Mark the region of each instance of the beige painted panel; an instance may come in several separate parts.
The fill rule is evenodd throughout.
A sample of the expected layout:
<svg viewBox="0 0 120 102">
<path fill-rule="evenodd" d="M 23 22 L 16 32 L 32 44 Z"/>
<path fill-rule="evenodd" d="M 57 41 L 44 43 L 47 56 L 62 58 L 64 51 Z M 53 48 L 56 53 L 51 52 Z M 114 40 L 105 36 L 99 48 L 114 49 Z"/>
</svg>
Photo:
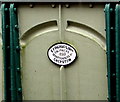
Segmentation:
<svg viewBox="0 0 120 102">
<path fill-rule="evenodd" d="M 56 43 L 58 39 L 58 35 L 57 32 L 48 32 L 50 33 L 46 33 L 35 38 L 29 43 L 28 44 L 24 49 L 22 53 L 22 58 L 23 66 L 22 73 L 23 79 L 22 77 L 23 94 L 25 99 L 34 100 L 39 100 L 37 99 L 45 100 L 43 99 L 49 100 L 60 99 L 59 84 L 59 68 L 56 67 L 58 66 L 52 65 L 47 56 L 47 50 L 55 41 Z"/>
<path fill-rule="evenodd" d="M 94 8 L 91 8 L 89 7 L 90 3 L 77 3 L 79 4 L 70 5 L 69 9 L 68 7 L 67 9 L 64 5 L 63 8 L 62 12 L 63 10 L 62 16 L 64 19 L 63 23 L 66 23 L 66 21 L 71 21 L 71 20 L 75 22 L 79 22 L 81 24 L 86 25 L 92 28 L 98 32 L 100 34 L 105 37 L 105 29 L 104 31 L 105 27 L 105 21 L 104 8 L 104 4 L 97 3 L 92 7 Z"/>
<path fill-rule="evenodd" d="M 71 100 L 73 99 L 78 100 L 76 99 L 85 100 L 106 100 L 107 98 L 107 80 L 106 75 L 107 71 L 106 58 L 105 49 L 106 51 L 105 36 L 105 30 L 104 32 L 105 24 L 104 15 L 103 8 L 104 10 L 104 5 L 97 4 L 92 7 L 94 8 L 90 8 L 88 3 L 85 4 L 81 3 L 80 4 L 70 5 L 68 9 L 64 6 L 63 5 L 62 12 L 62 19 L 64 27 L 63 30 L 64 36 L 66 41 L 74 45 L 76 48 L 78 52 L 78 58 L 76 62 L 66 70 L 66 89 L 69 94 L 67 94 L 67 99 Z"/>
<path fill-rule="evenodd" d="M 24 5 L 19 7 L 18 11 L 19 15 L 19 19 L 22 51 L 21 50 L 22 73 L 22 77 L 23 95 L 25 100 L 61 100 L 59 99 L 66 100 L 106 100 L 107 96 L 107 80 L 106 76 L 107 70 L 106 64 L 105 43 L 104 21 L 103 9 L 103 5 L 96 5 L 95 8 L 89 8 L 87 4 L 78 5 L 70 5 L 70 8 L 66 8 L 65 5 L 60 6 L 60 5 L 53 9 L 50 5 L 35 5 L 34 8 L 30 8 Z M 78 53 L 78 57 L 76 61 L 71 65 L 66 68 L 62 67 L 61 68 L 57 66 L 50 62 L 47 56 L 47 50 L 51 45 L 60 41 L 60 39 L 73 45 L 76 49 Z"/>
<path fill-rule="evenodd" d="M 78 34 L 74 34 L 69 32 L 66 32 L 66 39 L 68 42 L 72 42 L 72 44 L 76 47 L 78 54 L 78 58 L 75 63 L 67 68 L 66 69 L 66 79 L 67 95 L 67 99 L 72 100 L 78 100 L 76 99 L 85 100 L 106 100 L 107 94 L 107 80 L 106 75 L 107 71 L 106 64 L 106 58 L 105 51 L 94 41 L 93 41 L 86 37 L 84 37 Z"/>
<path fill-rule="evenodd" d="M 42 23 L 50 21 L 57 20 L 58 18 L 58 9 L 56 8 L 51 8 L 53 7 L 49 4 L 50 5 L 41 4 L 41 6 L 37 5 L 34 5 L 33 8 L 30 8 L 28 4 L 27 6 L 25 5 L 20 5 L 18 11 L 19 13 L 18 14 L 19 16 L 17 17 L 21 18 L 19 20 L 20 24 L 19 22 L 20 30 L 20 34 L 23 35 L 28 30 L 33 27 Z"/>
</svg>

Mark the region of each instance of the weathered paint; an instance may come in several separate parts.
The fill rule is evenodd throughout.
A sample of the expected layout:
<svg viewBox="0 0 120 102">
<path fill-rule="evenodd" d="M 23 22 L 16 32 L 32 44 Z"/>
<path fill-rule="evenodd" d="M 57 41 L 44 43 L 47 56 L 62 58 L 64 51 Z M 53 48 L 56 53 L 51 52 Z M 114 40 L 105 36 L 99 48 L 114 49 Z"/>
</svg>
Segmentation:
<svg viewBox="0 0 120 102">
<path fill-rule="evenodd" d="M 92 8 L 90 8 L 88 2 L 87 4 L 81 3 L 83 4 L 71 4 L 69 8 L 64 5 L 56 5 L 53 9 L 50 4 L 34 5 L 32 9 L 27 5 L 18 5 L 18 13 L 20 29 L 20 38 L 22 49 L 21 53 L 22 69 L 22 76 L 23 96 L 25 100 L 64 100 L 62 99 L 71 100 L 107 100 L 107 80 L 106 75 L 107 73 L 105 48 L 105 30 L 104 32 L 105 24 L 105 18 L 103 10 L 105 6 L 101 4 L 97 4 Z M 71 65 L 66 68 L 61 67 L 61 69 L 57 66 L 50 62 L 47 56 L 47 50 L 52 44 L 63 41 L 72 44 L 76 48 L 78 53 L 78 57 L 76 61 Z"/>
</svg>

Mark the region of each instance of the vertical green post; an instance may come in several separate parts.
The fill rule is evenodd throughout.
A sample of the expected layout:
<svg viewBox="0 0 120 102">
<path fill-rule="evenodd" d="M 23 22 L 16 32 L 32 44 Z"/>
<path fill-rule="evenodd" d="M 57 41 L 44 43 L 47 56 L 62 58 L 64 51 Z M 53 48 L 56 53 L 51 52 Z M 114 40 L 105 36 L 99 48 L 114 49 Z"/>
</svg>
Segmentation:
<svg viewBox="0 0 120 102">
<path fill-rule="evenodd" d="M 10 102 L 11 99 L 10 95 L 11 97 L 11 92 L 10 94 L 11 90 L 10 83 L 10 42 L 9 44 L 10 40 L 10 33 L 9 35 L 10 30 L 9 25 L 10 27 L 9 22 L 10 24 L 9 19 L 9 5 L 5 4 L 2 4 L 1 7 L 2 14 L 1 12 L 2 16 L 1 14 L 2 18 L 2 34 L 3 48 L 2 46 L 3 50 L 3 55 L 4 69 L 4 98 L 5 102 Z"/>
<path fill-rule="evenodd" d="M 117 102 L 120 102 L 120 5 L 117 4 L 116 7 L 115 11 L 116 21 L 115 20 L 116 24 L 116 38 L 115 36 L 116 40 L 116 98 Z"/>
<path fill-rule="evenodd" d="M 16 102 L 19 101 L 19 102 L 22 101 L 22 89 L 21 82 L 20 67 L 20 51 L 19 38 L 18 25 L 17 10 L 14 6 L 14 4 L 10 4 L 10 58 L 11 74 L 11 90 L 12 88 L 11 94 L 11 98 L 12 100 L 16 100 Z"/>
<path fill-rule="evenodd" d="M 6 3 L 1 5 L 2 15 L 2 35 L 3 47 L 3 51 L 4 67 L 4 98 L 5 102 L 22 102 L 22 90 L 21 83 L 20 66 L 20 53 L 19 36 L 18 25 L 17 10 L 14 6 L 14 4 L 13 4 Z"/>
<path fill-rule="evenodd" d="M 107 70 L 108 84 L 108 97 L 110 102 L 111 98 L 111 83 L 110 85 L 111 81 L 110 76 L 111 70 L 110 69 L 111 65 L 110 61 L 111 63 L 110 58 L 111 60 L 110 51 L 110 4 L 106 4 L 105 8 L 105 12 L 106 24 L 106 38 L 107 52 L 106 50 L 107 54 Z"/>
<path fill-rule="evenodd" d="M 116 72 L 116 68 L 115 63 L 116 65 L 115 54 L 115 13 L 114 8 L 115 10 L 115 5 L 113 4 L 106 4 L 105 8 L 105 12 L 106 28 L 106 38 L 107 52 L 106 50 L 107 56 L 107 68 L 108 84 L 108 101 L 111 102 L 116 102 L 116 74 L 115 76 Z"/>
<path fill-rule="evenodd" d="M 17 99 L 17 95 L 16 82 L 15 68 L 15 62 L 14 55 L 15 57 L 14 52 L 14 37 L 13 30 L 14 24 L 13 26 L 14 18 L 13 12 L 14 12 L 10 4 L 10 10 L 9 8 L 10 12 L 10 72 L 11 76 L 10 74 L 11 81 L 10 85 L 11 83 L 11 102 L 14 101 L 18 100 Z"/>
</svg>

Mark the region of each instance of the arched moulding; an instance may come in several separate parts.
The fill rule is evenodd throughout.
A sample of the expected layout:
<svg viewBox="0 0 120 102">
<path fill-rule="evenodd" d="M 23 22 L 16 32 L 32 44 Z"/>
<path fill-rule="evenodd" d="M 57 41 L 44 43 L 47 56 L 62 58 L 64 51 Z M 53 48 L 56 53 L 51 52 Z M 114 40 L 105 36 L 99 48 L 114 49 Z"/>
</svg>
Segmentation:
<svg viewBox="0 0 120 102">
<path fill-rule="evenodd" d="M 28 30 L 20 37 L 20 41 L 21 47 L 24 47 L 30 42 L 34 39 L 39 36 L 41 36 L 49 32 L 57 31 L 58 29 L 57 25 L 57 21 L 55 20 L 51 21 L 45 22 L 44 23 L 38 24 L 32 27 Z"/>
<path fill-rule="evenodd" d="M 105 37 L 102 35 L 97 31 L 91 27 L 88 26 L 84 24 L 79 23 L 72 21 L 67 21 L 67 24 L 66 31 L 81 35 L 82 36 L 83 36 L 90 39 L 94 41 L 105 51 L 106 51 L 106 46 L 105 41 L 106 43 Z"/>
</svg>

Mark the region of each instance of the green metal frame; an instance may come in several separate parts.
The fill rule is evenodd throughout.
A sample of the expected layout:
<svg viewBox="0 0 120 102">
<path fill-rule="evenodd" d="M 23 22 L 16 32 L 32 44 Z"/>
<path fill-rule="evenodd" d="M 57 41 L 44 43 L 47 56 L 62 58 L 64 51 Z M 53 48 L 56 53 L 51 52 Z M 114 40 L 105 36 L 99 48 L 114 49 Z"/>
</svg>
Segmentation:
<svg viewBox="0 0 120 102">
<path fill-rule="evenodd" d="M 106 36 L 107 52 L 107 60 L 108 76 L 108 92 L 109 102 L 120 102 L 120 5 L 116 4 L 106 4 L 105 9 L 106 25 Z"/>
<path fill-rule="evenodd" d="M 116 38 L 115 36 L 116 40 L 116 44 L 115 42 L 116 46 L 116 101 L 119 102 L 120 102 L 120 5 L 117 4 L 115 10 L 116 22 L 115 20 L 116 27 L 115 31 L 116 29 L 115 33 L 116 31 Z"/>
<path fill-rule="evenodd" d="M 11 72 L 10 70 L 11 78 L 11 100 L 22 100 L 22 89 L 21 84 L 20 69 L 20 52 L 19 39 L 18 24 L 17 14 L 17 10 L 14 6 L 14 4 L 10 4 L 10 62 Z"/>
<path fill-rule="evenodd" d="M 10 23 L 8 19 L 9 19 L 9 5 L 2 4 L 1 6 L 2 12 L 2 32 L 3 46 L 3 52 L 4 66 L 4 100 L 5 98 L 6 102 L 8 102 L 9 99 L 10 101 L 10 94 L 11 96 L 10 87 L 10 61 L 9 63 L 10 59 L 10 45 L 9 41 L 10 43 L 10 38 L 8 37 L 10 37 L 9 33 L 10 29 L 9 27 L 10 27 L 9 23 Z"/>
<path fill-rule="evenodd" d="M 22 88 L 21 83 L 20 62 L 20 50 L 19 39 L 18 22 L 17 13 L 17 9 L 16 9 L 14 4 L 2 4 L 1 8 L 2 10 L 2 31 L 3 47 L 4 63 L 4 87 L 5 85 L 4 90 L 5 94 L 4 95 L 5 102 L 19 102 L 17 101 L 21 102 L 22 100 Z"/>
<path fill-rule="evenodd" d="M 4 96 L 5 102 L 22 102 L 22 94 L 21 77 L 20 68 L 21 70 L 20 63 L 20 54 L 19 35 L 19 31 L 17 13 L 17 9 L 14 4 L 6 3 L 5 3 L 1 5 L 2 15 L 2 30 L 3 48 L 4 67 Z M 106 36 L 107 52 L 106 50 L 107 58 L 107 68 L 108 86 L 108 101 L 111 102 L 120 102 L 120 39 L 120 5 L 114 3 L 112 4 L 106 4 L 105 9 L 106 28 Z"/>
<path fill-rule="evenodd" d="M 106 4 L 105 9 L 106 25 L 106 38 L 107 52 L 106 50 L 107 56 L 107 68 L 108 84 L 108 98 L 109 102 L 116 102 L 116 69 L 115 65 L 116 67 L 115 52 L 115 12 L 114 8 L 115 10 L 115 5 L 113 4 L 114 5 L 110 4 Z"/>
</svg>

